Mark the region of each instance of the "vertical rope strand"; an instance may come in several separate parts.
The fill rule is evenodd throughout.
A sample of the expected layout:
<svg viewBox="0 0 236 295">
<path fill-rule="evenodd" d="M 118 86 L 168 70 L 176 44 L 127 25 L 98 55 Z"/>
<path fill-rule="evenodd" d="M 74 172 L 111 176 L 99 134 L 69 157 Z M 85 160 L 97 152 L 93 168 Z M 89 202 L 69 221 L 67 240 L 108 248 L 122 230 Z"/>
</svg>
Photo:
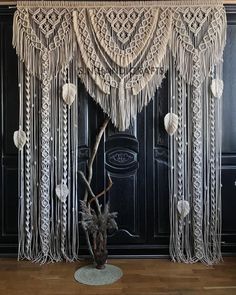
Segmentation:
<svg viewBox="0 0 236 295">
<path fill-rule="evenodd" d="M 182 89 L 182 85 L 181 80 L 178 76 L 177 79 L 177 93 L 178 95 L 176 96 L 177 102 L 178 125 L 177 136 L 177 168 L 176 166 L 177 172 L 177 184 L 178 182 L 177 199 L 179 201 L 183 201 L 184 199 L 184 181 L 183 176 L 184 178 L 183 169 L 183 150 L 184 146 L 183 137 L 183 110 Z M 180 256 L 180 261 L 184 260 L 183 246 L 184 238 L 184 217 L 180 214 L 179 213 L 178 220 L 178 252 Z"/>
<path fill-rule="evenodd" d="M 203 207 L 202 190 L 202 178 L 203 174 L 202 159 L 202 115 L 201 92 L 201 86 L 199 74 L 199 57 L 196 53 L 193 58 L 194 63 L 193 74 L 194 78 L 193 79 L 192 104 L 192 120 L 193 124 L 192 127 L 192 148 L 193 146 L 192 155 L 192 183 L 193 213 L 194 243 L 195 255 L 201 261 L 204 257 L 203 239 L 202 232 Z"/>
<path fill-rule="evenodd" d="M 21 259 L 25 258 L 25 227 L 24 223 L 25 221 L 25 214 L 24 209 L 25 205 L 24 184 L 24 153 L 23 149 L 22 149 L 18 151 L 18 186 L 19 202 L 18 223 L 18 236 L 19 234 L 18 243 L 18 260 Z M 19 100 L 19 130 L 22 130 L 24 122 L 23 109 L 24 104 L 23 103 L 23 66 L 22 62 L 18 59 L 18 78 Z"/>
<path fill-rule="evenodd" d="M 77 93 L 75 101 L 72 105 L 71 122 L 71 132 L 70 134 L 72 146 L 72 203 L 72 256 L 74 260 L 78 259 L 79 241 L 79 218 L 78 214 L 79 210 L 78 203 L 79 196 L 78 195 L 78 148 L 79 144 L 78 142 L 79 130 L 78 126 L 80 125 L 78 120 L 79 116 L 79 104 L 78 100 L 79 96 L 78 91 L 78 81 L 76 72 L 77 66 L 76 62 L 72 61 L 72 67 L 71 65 L 72 72 L 71 74 L 73 83 L 76 85 Z"/>
<path fill-rule="evenodd" d="M 216 136 L 217 134 L 216 143 L 216 201 L 217 215 L 216 219 L 217 223 L 216 234 L 217 239 L 216 240 L 216 251 L 217 262 L 223 261 L 222 260 L 221 248 L 222 218 L 222 208 L 221 189 L 222 185 L 221 180 L 221 175 L 222 147 L 222 98 L 217 101 L 216 116 Z M 222 58 L 216 68 L 217 77 L 222 80 L 223 76 L 223 60 Z"/>
<path fill-rule="evenodd" d="M 32 230 L 31 223 L 31 207 L 32 203 L 31 198 L 32 194 L 31 189 L 31 138 L 31 99 L 30 82 L 31 84 L 30 78 L 30 74 L 28 70 L 26 68 L 25 73 L 25 128 L 26 136 L 25 159 L 25 211 L 26 209 L 25 220 L 26 242 L 26 254 L 28 259 L 30 259 L 31 255 L 30 251 L 31 243 L 31 239 L 32 235 L 31 230 Z"/>
<path fill-rule="evenodd" d="M 49 63 L 49 59 L 48 52 L 45 50 L 42 55 L 42 97 L 41 120 L 41 132 L 42 136 L 41 145 L 41 179 L 40 184 L 41 200 L 40 204 L 41 208 L 40 217 L 41 221 L 40 228 L 41 229 L 40 234 L 42 249 L 43 258 L 39 257 L 39 258 L 43 264 L 47 260 L 49 251 L 50 231 L 50 168 L 51 161 L 50 154 L 50 97 L 49 93 L 50 89 L 50 80 L 48 74 Z"/>
<path fill-rule="evenodd" d="M 68 109 L 67 105 L 64 101 L 63 104 L 62 110 L 63 116 L 63 127 L 62 131 L 63 157 L 63 165 L 62 170 L 63 168 L 62 182 L 67 188 L 68 186 Z M 68 196 L 62 203 L 62 207 L 61 228 L 61 249 L 63 257 L 67 260 L 70 260 L 66 252 L 66 242 L 67 224 L 68 226 L 67 219 L 67 215 L 68 213 L 67 208 Z M 63 74 L 64 78 L 63 76 L 64 83 L 66 83 L 68 78 L 67 75 L 68 77 L 67 69 L 65 69 Z"/>
</svg>

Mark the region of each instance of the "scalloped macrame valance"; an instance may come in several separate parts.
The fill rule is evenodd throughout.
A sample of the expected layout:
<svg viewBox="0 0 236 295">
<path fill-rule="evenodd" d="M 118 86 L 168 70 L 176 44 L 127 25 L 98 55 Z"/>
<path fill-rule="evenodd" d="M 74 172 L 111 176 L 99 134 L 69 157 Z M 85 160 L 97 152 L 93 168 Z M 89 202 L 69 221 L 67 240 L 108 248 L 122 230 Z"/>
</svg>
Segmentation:
<svg viewBox="0 0 236 295">
<path fill-rule="evenodd" d="M 211 69 L 221 58 L 225 42 L 225 10 L 218 0 L 210 6 L 202 1 L 198 5 L 190 6 L 193 2 L 186 3 L 175 7 L 177 2 L 163 2 L 150 1 L 132 5 L 132 1 L 127 3 L 120 2 L 116 3 L 97 2 L 95 5 L 90 2 L 46 2 L 42 3 L 38 2 L 19 2 L 18 7 L 14 20 L 14 34 L 13 43 L 19 56 L 25 63 L 27 69 L 42 80 L 43 61 L 48 60 L 47 76 L 51 79 L 70 64 L 71 60 L 77 62 L 78 74 L 84 83 L 89 93 L 110 117 L 115 126 L 121 130 L 127 129 L 135 116 L 150 100 L 159 86 L 169 66 L 169 50 L 170 50 L 179 73 L 189 84 L 193 84 L 195 79 L 194 75 L 195 63 L 199 68 L 199 82 L 202 82 L 209 73 Z"/>
<path fill-rule="evenodd" d="M 77 135 L 73 128 L 78 124 L 78 102 L 71 95 L 74 91 L 73 84 L 77 86 L 77 75 L 82 80 L 88 92 L 110 118 L 115 126 L 120 130 L 125 131 L 136 116 L 151 99 L 168 71 L 170 88 L 169 95 L 170 112 L 176 113 L 178 120 L 177 135 L 170 138 L 170 159 L 172 168 L 170 173 L 171 247 L 171 255 L 176 260 L 190 262 L 200 260 L 209 264 L 220 260 L 220 178 L 218 169 L 220 149 L 219 136 L 216 131 L 220 123 L 219 107 L 221 100 L 215 100 L 210 91 L 211 82 L 221 80 L 223 50 L 225 45 L 226 33 L 226 17 L 222 1 L 130 1 L 124 2 L 28 1 L 18 2 L 14 18 L 13 35 L 13 43 L 19 57 L 19 72 L 21 105 L 20 114 L 20 130 L 26 129 L 26 144 L 25 151 L 21 151 L 21 163 L 24 167 L 20 172 L 22 204 L 21 203 L 20 255 L 41 260 L 50 257 L 54 260 L 64 257 L 72 260 L 77 257 L 78 239 L 78 226 L 73 223 L 78 218 L 77 195 Z M 62 185 L 68 196 L 63 202 L 62 211 L 58 211 L 60 200 L 54 201 L 53 196 L 56 185 Z M 40 211 L 32 210 L 32 192 L 39 195 Z M 184 217 L 178 211 L 180 204 L 186 204 L 190 204 L 190 213 Z M 58 100 L 64 84 L 65 100 Z M 41 245 L 39 250 L 37 244 L 37 234 L 40 238 Z M 32 163 L 40 166 L 40 173 Z M 52 240 L 52 234 L 57 237 L 59 241 Z M 65 238 L 73 232 L 72 239 Z M 67 213 L 73 208 L 69 219 Z M 37 122 L 38 114 L 39 109 L 41 115 Z M 35 136 L 39 131 L 41 138 Z M 40 214 L 40 221 L 35 217 Z M 65 102 L 72 104 L 69 108 Z"/>
</svg>

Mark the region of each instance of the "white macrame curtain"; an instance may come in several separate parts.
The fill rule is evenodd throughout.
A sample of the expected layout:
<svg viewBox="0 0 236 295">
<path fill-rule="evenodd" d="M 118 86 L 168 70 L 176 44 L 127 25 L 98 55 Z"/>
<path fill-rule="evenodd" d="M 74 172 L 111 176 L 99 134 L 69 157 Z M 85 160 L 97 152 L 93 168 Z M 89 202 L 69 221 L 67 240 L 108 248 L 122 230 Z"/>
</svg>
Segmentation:
<svg viewBox="0 0 236 295">
<path fill-rule="evenodd" d="M 177 130 L 170 138 L 170 216 L 171 231 L 170 242 L 170 254 L 174 260 L 185 262 L 201 261 L 208 264 L 217 263 L 221 258 L 220 243 L 221 217 L 220 180 L 220 141 L 222 73 L 222 57 L 226 39 L 226 17 L 222 1 L 196 1 L 90 2 L 24 1 L 18 3 L 14 18 L 13 33 L 13 44 L 19 57 L 20 113 L 19 131 L 15 135 L 19 150 L 19 189 L 20 193 L 19 214 L 19 257 L 45 262 L 50 259 L 56 261 L 61 259 L 74 260 L 78 258 L 79 242 L 78 213 L 78 135 L 80 131 L 78 123 L 78 102 L 76 98 L 77 76 L 82 80 L 88 92 L 110 118 L 116 127 L 122 131 L 128 128 L 133 119 L 153 97 L 165 76 L 169 78 L 169 116 L 166 122 L 167 131 L 175 125 Z"/>
</svg>

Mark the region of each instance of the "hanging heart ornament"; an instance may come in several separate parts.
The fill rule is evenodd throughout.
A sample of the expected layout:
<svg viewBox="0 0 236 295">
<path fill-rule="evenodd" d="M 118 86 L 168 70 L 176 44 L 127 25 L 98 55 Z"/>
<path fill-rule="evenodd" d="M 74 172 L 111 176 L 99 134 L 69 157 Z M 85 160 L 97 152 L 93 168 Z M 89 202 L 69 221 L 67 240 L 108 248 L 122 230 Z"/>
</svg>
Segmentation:
<svg viewBox="0 0 236 295">
<path fill-rule="evenodd" d="M 16 147 L 20 150 L 22 150 L 26 142 L 26 134 L 23 130 L 19 129 L 20 130 L 15 131 L 13 135 L 13 140 Z"/>
<path fill-rule="evenodd" d="M 165 115 L 164 120 L 164 125 L 165 129 L 169 135 L 173 135 L 176 131 L 178 127 L 178 116 L 176 114 L 172 113 L 169 113 Z"/>
<path fill-rule="evenodd" d="M 67 185 L 63 184 L 60 184 L 56 186 L 56 194 L 59 199 L 60 200 L 62 201 L 60 202 L 66 202 L 67 197 L 69 193 L 69 189 L 68 189 Z"/>
<path fill-rule="evenodd" d="M 71 106 L 75 99 L 77 91 L 76 85 L 75 85 L 71 83 L 67 83 L 63 85 L 62 90 L 62 97 L 64 101 L 67 105 Z"/>
<path fill-rule="evenodd" d="M 223 80 L 217 79 L 213 79 L 211 85 L 211 89 L 212 93 L 214 96 L 215 97 L 219 99 L 220 99 L 223 93 L 223 91 L 224 85 Z"/>
<path fill-rule="evenodd" d="M 178 211 L 181 216 L 182 217 L 184 218 L 185 217 L 189 214 L 190 210 L 189 202 L 185 200 L 180 200 L 179 202 L 178 200 L 177 207 Z"/>
</svg>

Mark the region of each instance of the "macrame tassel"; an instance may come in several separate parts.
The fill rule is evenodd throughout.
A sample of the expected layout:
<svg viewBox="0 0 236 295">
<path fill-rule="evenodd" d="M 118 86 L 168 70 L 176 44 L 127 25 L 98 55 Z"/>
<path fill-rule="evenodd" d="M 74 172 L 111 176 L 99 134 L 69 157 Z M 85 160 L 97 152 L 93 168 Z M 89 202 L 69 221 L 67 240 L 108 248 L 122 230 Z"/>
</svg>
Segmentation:
<svg viewBox="0 0 236 295">
<path fill-rule="evenodd" d="M 126 119 L 127 121 L 126 114 L 126 106 L 127 108 L 125 101 L 126 103 L 125 92 L 125 87 L 124 81 L 123 77 L 120 81 L 119 85 L 118 100 L 118 110 L 119 122 L 120 129 L 123 130 L 127 129 L 130 123 L 129 121 L 127 124 Z"/>
<path fill-rule="evenodd" d="M 178 126 L 178 116 L 176 114 L 172 113 L 168 113 L 164 118 L 164 125 L 166 130 L 169 135 L 173 135 L 177 130 Z"/>
<path fill-rule="evenodd" d="M 67 83 L 63 85 L 62 92 L 62 96 L 65 103 L 69 106 L 71 106 L 74 101 L 76 96 L 76 92 L 77 90 L 75 85 L 71 83 Z"/>
<path fill-rule="evenodd" d="M 20 129 L 16 131 L 15 131 L 13 135 L 13 140 L 16 147 L 20 150 L 22 150 L 25 145 L 26 141 L 26 136 L 25 132 L 21 129 Z"/>
<path fill-rule="evenodd" d="M 67 199 L 69 192 L 68 188 L 66 184 L 60 184 L 56 186 L 56 194 L 59 199 L 62 203 L 65 203 Z"/>
<path fill-rule="evenodd" d="M 224 85 L 223 80 L 217 79 L 213 79 L 211 85 L 211 89 L 212 93 L 216 99 L 217 98 L 220 99 L 223 93 L 223 89 Z"/>
<path fill-rule="evenodd" d="M 179 202 L 178 200 L 177 208 L 179 213 L 182 219 L 183 218 L 184 218 L 189 214 L 190 210 L 189 202 L 184 200 L 180 200 Z"/>
</svg>

